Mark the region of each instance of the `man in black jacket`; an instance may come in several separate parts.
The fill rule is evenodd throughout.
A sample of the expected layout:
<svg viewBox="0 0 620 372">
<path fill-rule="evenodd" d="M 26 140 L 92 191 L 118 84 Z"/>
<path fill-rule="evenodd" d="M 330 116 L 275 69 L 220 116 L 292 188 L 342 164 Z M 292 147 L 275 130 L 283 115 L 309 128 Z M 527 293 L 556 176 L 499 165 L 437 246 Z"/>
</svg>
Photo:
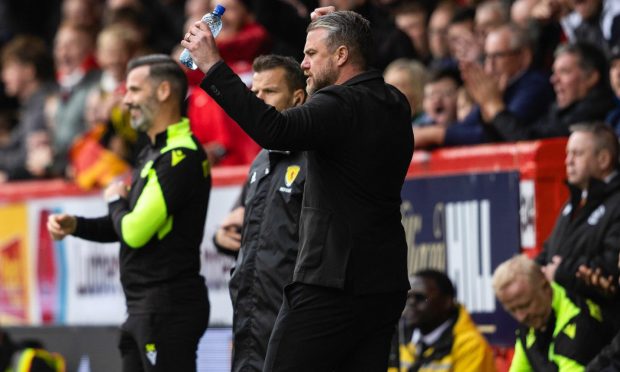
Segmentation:
<svg viewBox="0 0 620 372">
<path fill-rule="evenodd" d="M 357 13 L 346 11 L 328 13 L 328 9 L 319 8 L 314 13 L 315 18 L 309 27 L 302 66 L 307 77 L 307 90 L 311 97 L 305 104 L 280 113 L 253 95 L 222 61 L 208 27 L 198 21 L 191 27 L 182 45 L 190 50 L 195 62 L 207 74 L 201 85 L 248 134 L 264 148 L 307 151 L 307 173 L 300 223 L 300 245 L 292 284 L 285 288 L 285 297 L 269 343 L 264 371 L 313 371 L 348 370 L 385 371 L 392 332 L 404 305 L 409 286 L 406 265 L 406 242 L 400 214 L 400 191 L 411 160 L 413 143 L 407 99 L 395 88 L 385 84 L 379 71 L 367 71 L 367 63 L 372 46 L 369 22 Z"/>
<path fill-rule="evenodd" d="M 183 371 L 195 371 L 197 345 L 208 324 L 209 306 L 204 278 L 200 274 L 200 244 L 202 240 L 211 184 L 210 169 L 204 150 L 190 131 L 189 121 L 181 116 L 181 106 L 187 90 L 186 77 L 177 63 L 167 55 L 150 55 L 131 60 L 128 66 L 127 90 L 123 101 L 130 111 L 132 127 L 147 134 L 150 142 L 139 155 L 139 165 L 134 171 L 130 189 L 120 182 L 109 185 L 104 192 L 109 211 L 108 215 L 98 218 L 86 218 L 63 214 L 54 214 L 49 217 L 47 226 L 54 239 L 59 240 L 70 234 L 80 238 L 103 242 L 120 241 L 120 276 L 127 303 L 128 318 L 121 327 L 120 347 L 124 372 Z"/>
<path fill-rule="evenodd" d="M 570 199 L 561 211 L 553 231 L 545 243 L 542 251 L 536 259 L 549 281 L 555 281 L 569 290 L 576 291 L 583 295 L 600 301 L 604 300 L 598 292 L 578 279 L 576 275 L 581 265 L 593 268 L 600 268 L 602 275 L 618 278 L 617 258 L 620 251 L 620 177 L 618 177 L 618 142 L 612 128 L 603 123 L 589 123 L 571 127 L 572 131 L 567 144 L 566 157 L 566 166 L 567 182 L 570 193 Z"/>
<path fill-rule="evenodd" d="M 213 241 L 220 252 L 239 254 L 229 285 L 234 310 L 233 321 L 233 344 L 232 371 L 262 371 L 268 343 L 282 300 L 282 292 L 285 285 L 291 282 L 298 249 L 298 232 L 306 170 L 305 153 L 298 151 L 262 150 L 251 165 L 248 178 L 236 206 L 225 219 L 216 232 Z M 303 104 L 306 96 L 304 75 L 298 63 L 293 58 L 274 55 L 264 55 L 254 59 L 253 68 L 252 91 L 260 98 L 280 111 Z"/>
</svg>

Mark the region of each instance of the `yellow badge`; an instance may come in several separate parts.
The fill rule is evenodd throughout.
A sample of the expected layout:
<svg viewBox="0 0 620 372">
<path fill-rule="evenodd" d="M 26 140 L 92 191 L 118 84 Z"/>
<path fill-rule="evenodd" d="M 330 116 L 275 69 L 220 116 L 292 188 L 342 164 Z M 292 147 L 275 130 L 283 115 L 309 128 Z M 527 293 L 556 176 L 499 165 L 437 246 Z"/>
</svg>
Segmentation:
<svg viewBox="0 0 620 372">
<path fill-rule="evenodd" d="M 172 167 L 176 166 L 179 163 L 186 157 L 182 150 L 173 150 L 172 153 Z"/>
<path fill-rule="evenodd" d="M 288 167 L 285 175 L 285 183 L 287 187 L 290 187 L 293 183 L 299 173 L 300 169 L 300 167 L 296 165 L 293 165 Z"/>
</svg>

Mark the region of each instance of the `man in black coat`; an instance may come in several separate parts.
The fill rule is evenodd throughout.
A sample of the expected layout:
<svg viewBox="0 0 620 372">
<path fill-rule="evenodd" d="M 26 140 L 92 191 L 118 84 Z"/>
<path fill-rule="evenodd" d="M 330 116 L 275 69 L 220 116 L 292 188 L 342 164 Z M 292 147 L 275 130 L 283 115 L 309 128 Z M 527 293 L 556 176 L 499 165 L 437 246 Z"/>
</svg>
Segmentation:
<svg viewBox="0 0 620 372">
<path fill-rule="evenodd" d="M 605 302 L 603 297 L 594 289 L 578 279 L 576 275 L 581 265 L 593 268 L 599 268 L 604 276 L 610 275 L 617 281 L 618 275 L 617 258 L 620 251 L 620 177 L 618 177 L 618 143 L 612 128 L 604 123 L 589 123 L 571 127 L 572 131 L 567 144 L 565 164 L 570 198 L 562 210 L 552 232 L 536 260 L 541 266 L 548 280 L 557 282 L 568 290 L 575 291 L 586 297 Z"/>
<path fill-rule="evenodd" d="M 369 22 L 358 14 L 350 11 L 329 12 L 330 8 L 319 8 L 314 13 L 314 21 L 309 25 L 302 66 L 307 77 L 307 91 L 311 96 L 307 103 L 280 113 L 254 96 L 222 61 L 208 27 L 198 22 L 191 27 L 182 45 L 190 50 L 195 62 L 206 75 L 201 85 L 248 134 L 264 148 L 307 151 L 307 173 L 300 223 L 300 245 L 292 283 L 285 288 L 285 297 L 269 343 L 264 371 L 322 371 L 347 370 L 385 371 L 392 332 L 403 308 L 408 288 L 405 233 L 400 221 L 401 188 L 410 163 L 413 150 L 413 137 L 410 123 L 410 111 L 406 98 L 395 88 L 385 84 L 379 71 L 366 71 L 372 44 Z"/>
</svg>

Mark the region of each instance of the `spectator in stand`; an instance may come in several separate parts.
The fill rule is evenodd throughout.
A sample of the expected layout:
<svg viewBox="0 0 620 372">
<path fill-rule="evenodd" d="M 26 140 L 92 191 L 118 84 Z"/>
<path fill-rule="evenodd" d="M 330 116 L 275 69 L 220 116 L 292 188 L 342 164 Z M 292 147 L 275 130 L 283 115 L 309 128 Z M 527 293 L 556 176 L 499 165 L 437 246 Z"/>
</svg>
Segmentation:
<svg viewBox="0 0 620 372">
<path fill-rule="evenodd" d="M 616 97 L 616 108 L 611 111 L 606 118 L 606 122 L 611 125 L 615 128 L 616 134 L 620 136 L 620 42 L 611 49 L 610 56 L 610 83 Z"/>
<path fill-rule="evenodd" d="M 483 67 L 474 62 L 462 62 L 461 67 L 462 72 L 465 77 L 472 75 L 472 70 L 476 72 L 476 78 L 466 80 L 468 91 L 475 84 L 481 84 L 486 83 L 494 88 L 495 97 L 506 107 L 506 111 L 520 120 L 527 123 L 536 120 L 544 114 L 553 100 L 553 91 L 546 76 L 542 73 L 531 69 L 532 53 L 527 35 L 518 27 L 510 25 L 504 25 L 490 32 L 485 42 L 485 62 Z M 416 141 L 416 147 L 425 147 L 441 145 L 451 146 L 456 145 L 476 144 L 502 140 L 484 124 L 485 118 L 481 113 L 481 107 L 486 102 L 471 94 L 477 104 L 464 120 L 455 125 L 448 128 L 437 127 L 421 128 L 415 131 Z"/>
<path fill-rule="evenodd" d="M 233 71 L 242 77 L 247 86 L 251 86 L 252 68 L 252 64 L 255 58 L 260 55 L 268 53 L 271 49 L 271 42 L 270 37 L 266 30 L 263 26 L 256 22 L 249 1 L 239 0 L 211 0 L 212 9 L 216 4 L 220 4 L 226 8 L 223 18 L 223 26 L 221 31 L 216 39 L 216 43 L 226 64 L 230 66 Z"/>
<path fill-rule="evenodd" d="M 480 44 L 484 45 L 487 36 L 489 32 L 509 22 L 509 11 L 504 2 L 493 0 L 487 0 L 477 6 L 475 16 L 475 24 L 474 28 Z"/>
<path fill-rule="evenodd" d="M 432 58 L 428 43 L 428 34 L 427 30 L 428 18 L 428 10 L 423 4 L 416 2 L 405 2 L 396 8 L 393 13 L 396 26 L 408 35 L 416 54 L 415 58 L 425 65 L 429 64 Z"/>
<path fill-rule="evenodd" d="M 456 123 L 457 119 L 457 93 L 462 84 L 462 82 L 459 71 L 454 68 L 445 68 L 434 71 L 429 80 L 424 87 L 423 109 L 424 113 L 412 125 L 421 127 L 428 126 L 437 126 L 444 129 Z"/>
<path fill-rule="evenodd" d="M 607 61 L 601 50 L 596 46 L 585 43 L 563 45 L 557 50 L 554 65 L 554 72 L 551 78 L 556 97 L 555 101 L 544 115 L 535 121 L 527 121 L 520 119 L 516 113 L 510 111 L 502 100 L 497 84 L 485 78 L 481 72 L 473 68 L 467 69 L 464 79 L 471 95 L 481 108 L 482 118 L 500 140 L 512 141 L 564 136 L 568 136 L 570 125 L 582 122 L 604 120 L 607 114 L 614 106 L 614 95 L 609 83 Z"/>
<path fill-rule="evenodd" d="M 460 63 L 465 61 L 472 62 L 481 60 L 482 56 L 482 45 L 475 33 L 475 9 L 470 7 L 463 7 L 456 10 L 451 20 L 447 29 L 448 35 L 448 44 L 452 57 Z"/>
<path fill-rule="evenodd" d="M 566 174 L 570 197 L 559 216 L 552 232 L 545 243 L 542 251 L 536 258 L 548 280 L 555 281 L 567 289 L 596 300 L 607 306 L 605 298 L 576 278 L 579 266 L 583 265 L 593 268 L 600 268 L 602 275 L 611 277 L 615 282 L 618 277 L 617 257 L 620 251 L 620 178 L 618 174 L 618 141 L 611 127 L 603 123 L 588 123 L 573 126 L 566 148 Z"/>
<path fill-rule="evenodd" d="M 392 341 L 388 372 L 428 371 L 491 372 L 496 371 L 493 353 L 488 343 L 480 333 L 464 306 L 456 302 L 456 290 L 447 275 L 435 270 L 422 270 L 410 277 L 411 288 L 408 292 L 405 308 Z"/>
<path fill-rule="evenodd" d="M 347 10 L 354 11 L 368 20 L 371 24 L 375 50 L 374 52 L 375 60 L 371 65 L 382 71 L 386 68 L 389 63 L 399 58 L 416 58 L 416 54 L 408 35 L 396 27 L 390 18 L 389 14 L 370 0 L 319 0 L 320 6 L 335 6 L 336 10 Z"/>
<path fill-rule="evenodd" d="M 233 346 L 232 371 L 262 371 L 269 339 L 281 305 L 284 287 L 291 282 L 298 252 L 299 234 L 298 230 L 306 172 L 305 153 L 301 151 L 277 151 L 263 149 L 251 165 L 248 177 L 236 206 L 225 219 L 216 232 L 213 241 L 220 252 L 238 255 L 237 262 L 231 276 L 229 286 L 234 310 L 233 321 Z M 254 72 L 252 91 L 266 103 L 280 111 L 303 104 L 305 100 L 305 77 L 298 63 L 293 58 L 274 55 L 258 56 L 253 65 Z"/>
<path fill-rule="evenodd" d="M 456 66 L 456 62 L 452 57 L 450 53 L 448 38 L 448 27 L 455 11 L 455 5 L 450 1 L 444 1 L 438 5 L 432 13 L 429 21 L 428 30 L 428 40 L 429 48 L 432 58 L 428 67 L 435 69 L 451 66 Z"/>
<path fill-rule="evenodd" d="M 65 175 L 67 170 L 67 157 L 68 151 L 74 139 L 79 136 L 87 130 L 85 115 L 86 99 L 90 91 L 99 81 L 101 74 L 96 63 L 94 53 L 95 42 L 90 30 L 74 24 L 63 23 L 57 33 L 54 48 L 54 56 L 56 64 L 56 75 L 60 90 L 49 103 L 50 116 L 52 121 L 49 125 L 52 133 L 54 152 L 54 174 Z"/>
<path fill-rule="evenodd" d="M 82 27 L 88 28 L 94 31 L 98 31 L 101 26 L 103 9 L 102 2 L 98 0 L 64 0 L 62 4 L 62 21 L 78 25 Z"/>
<path fill-rule="evenodd" d="M 558 284 L 547 280 L 537 263 L 523 255 L 518 255 L 499 265 L 493 275 L 492 284 L 497 298 L 507 312 L 520 323 L 517 333 L 515 351 L 510 371 L 550 371 L 567 372 L 582 371 L 587 363 L 609 342 L 612 331 L 609 320 L 604 315 L 599 306 L 590 300 L 575 295 Z"/>
<path fill-rule="evenodd" d="M 423 115 L 422 103 L 424 94 L 424 87 L 428 78 L 428 73 L 423 64 L 415 60 L 402 59 L 398 59 L 388 65 L 384 72 L 384 78 L 385 82 L 394 86 L 402 92 L 407 98 L 411 109 L 412 123 L 416 121 L 419 117 Z"/>
<path fill-rule="evenodd" d="M 257 0 L 251 0 L 252 7 L 256 16 L 256 20 L 265 27 L 271 36 L 273 45 L 272 53 L 280 55 L 285 55 L 290 56 L 300 61 L 303 57 L 303 46 L 305 42 L 305 32 L 310 20 L 310 12 L 318 6 L 319 0 L 275 0 L 271 1 Z"/>
<path fill-rule="evenodd" d="M 616 0 L 569 0 L 569 6 L 574 10 L 569 14 L 562 18 L 562 25 L 564 32 L 568 37 L 569 41 L 574 42 L 587 42 L 599 46 L 608 56 L 611 47 L 620 41 L 620 2 Z"/>
<path fill-rule="evenodd" d="M 54 78 L 53 63 L 43 40 L 33 36 L 18 36 L 7 44 L 2 51 L 2 80 L 7 95 L 17 98 L 19 103 L 19 122 L 12 129 L 7 143 L 0 145 L 0 183 L 7 180 L 40 177 L 45 176 L 52 161 L 52 156 L 44 113 L 45 102 L 48 96 L 54 92 Z"/>
</svg>

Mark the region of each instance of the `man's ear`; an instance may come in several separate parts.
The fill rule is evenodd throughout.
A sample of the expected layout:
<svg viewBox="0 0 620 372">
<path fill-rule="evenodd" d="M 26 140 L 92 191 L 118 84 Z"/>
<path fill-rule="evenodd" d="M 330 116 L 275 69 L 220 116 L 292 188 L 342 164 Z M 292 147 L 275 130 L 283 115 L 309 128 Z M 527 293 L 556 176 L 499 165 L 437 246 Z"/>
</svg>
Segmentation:
<svg viewBox="0 0 620 372">
<path fill-rule="evenodd" d="M 162 102 L 166 100 L 170 97 L 171 93 L 170 81 L 164 80 L 157 87 L 157 93 L 156 91 L 157 97 L 159 102 Z"/>
<path fill-rule="evenodd" d="M 599 72 L 595 70 L 593 70 L 587 75 L 586 80 L 586 84 L 588 88 L 588 91 L 592 89 L 599 81 L 601 77 Z"/>
<path fill-rule="evenodd" d="M 294 104 L 291 106 L 298 106 L 304 103 L 306 96 L 306 94 L 304 90 L 302 89 L 298 89 L 293 92 L 292 103 Z"/>
<path fill-rule="evenodd" d="M 597 157 L 597 162 L 600 170 L 605 170 L 613 168 L 611 164 L 612 160 L 611 153 L 606 150 L 602 150 L 598 152 Z"/>
<path fill-rule="evenodd" d="M 345 64 L 348 61 L 349 57 L 349 51 L 347 46 L 342 45 L 337 48 L 335 55 L 336 53 L 336 60 L 337 66 L 341 66 Z"/>
</svg>

